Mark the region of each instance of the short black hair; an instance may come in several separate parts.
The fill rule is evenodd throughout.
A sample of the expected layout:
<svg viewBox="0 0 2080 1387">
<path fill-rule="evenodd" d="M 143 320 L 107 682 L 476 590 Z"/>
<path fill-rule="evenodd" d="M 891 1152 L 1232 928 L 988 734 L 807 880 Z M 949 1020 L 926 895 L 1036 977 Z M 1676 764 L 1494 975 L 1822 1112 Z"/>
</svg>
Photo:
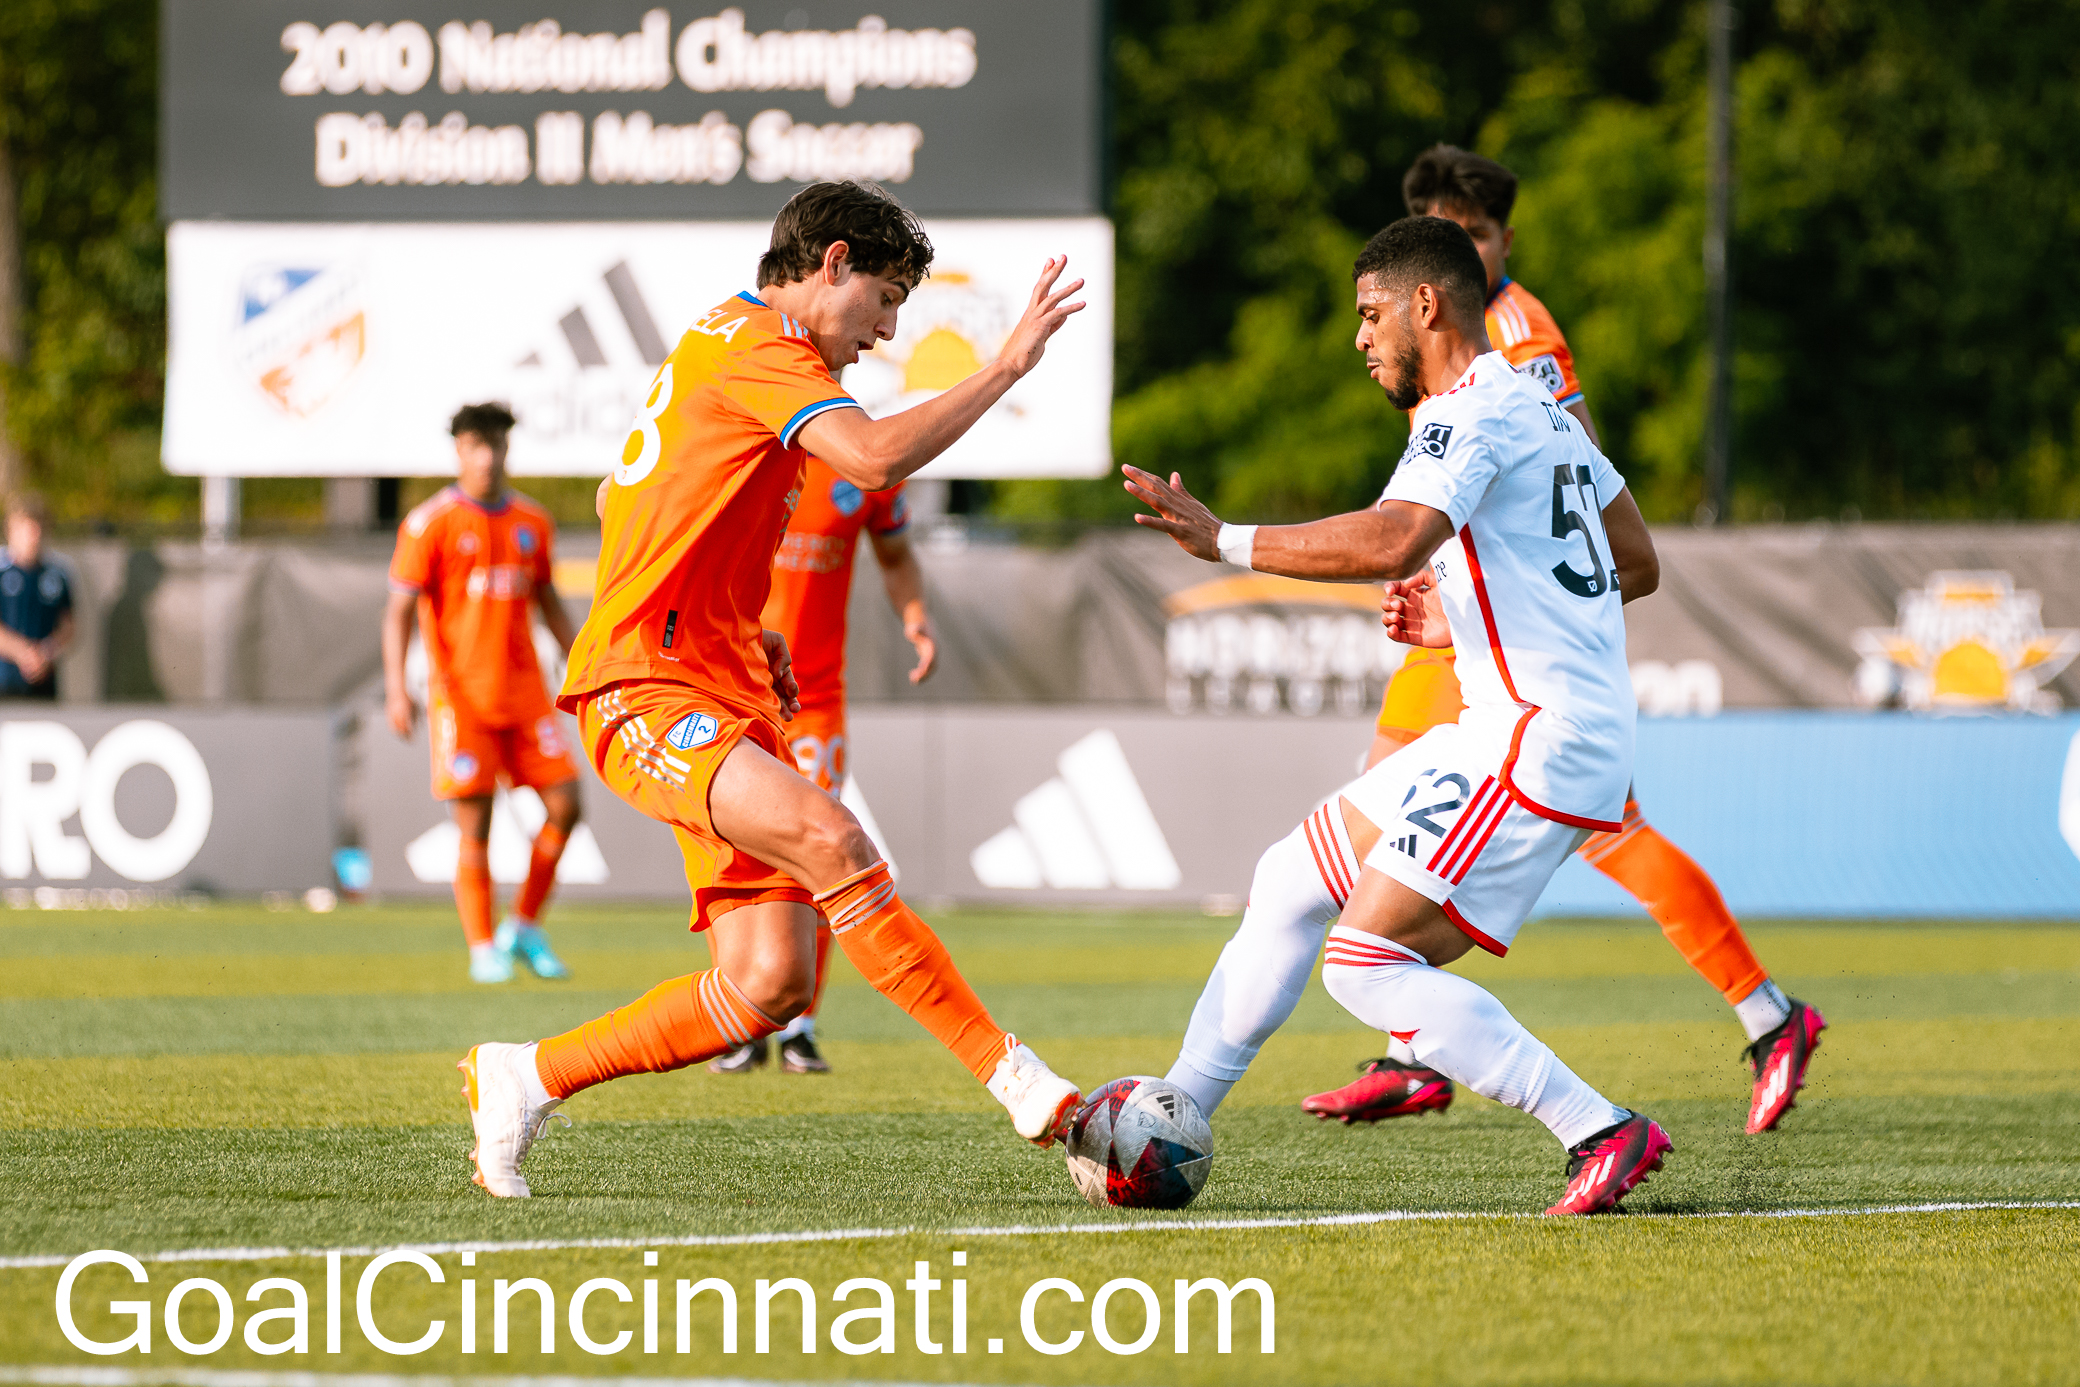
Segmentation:
<svg viewBox="0 0 2080 1387">
<path fill-rule="evenodd" d="M 1436 145 L 1420 154 L 1404 176 L 1403 191 L 1407 211 L 1413 216 L 1432 215 L 1440 206 L 1473 208 L 1483 211 L 1499 225 L 1507 226 L 1517 193 L 1518 180 L 1512 172 L 1492 159 L 1446 144 Z"/>
<path fill-rule="evenodd" d="M 1481 321 L 1486 299 L 1487 280 L 1485 268 L 1469 234 L 1456 223 L 1436 216 L 1414 215 L 1393 223 L 1370 238 L 1353 265 L 1353 281 L 1372 275 L 1383 289 L 1396 293 L 1411 291 L 1416 284 L 1429 283 L 1441 291 L 1459 311 L 1475 322 Z"/>
<path fill-rule="evenodd" d="M 831 244 L 842 241 L 848 248 L 848 262 L 857 272 L 906 281 L 913 289 L 926 278 L 935 252 L 918 218 L 878 186 L 850 180 L 812 183 L 790 198 L 775 219 L 769 248 L 759 259 L 757 287 L 800 282 L 815 274 Z"/>
<path fill-rule="evenodd" d="M 474 433 L 487 442 L 495 445 L 505 439 L 517 422 L 516 417 L 505 404 L 497 401 L 465 405 L 451 417 L 450 430 L 452 436 L 459 436 L 465 432 Z"/>
</svg>

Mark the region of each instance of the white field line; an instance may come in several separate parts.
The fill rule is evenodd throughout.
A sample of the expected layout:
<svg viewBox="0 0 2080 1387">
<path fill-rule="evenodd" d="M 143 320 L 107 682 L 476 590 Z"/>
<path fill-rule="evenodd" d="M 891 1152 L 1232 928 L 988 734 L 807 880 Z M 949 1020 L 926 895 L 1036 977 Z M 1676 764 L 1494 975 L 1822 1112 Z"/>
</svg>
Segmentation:
<svg viewBox="0 0 2080 1387">
<path fill-rule="evenodd" d="M 158 1384 L 175 1384 L 179 1387 L 599 1387 L 602 1378 L 571 1376 L 456 1376 L 349 1373 L 234 1371 L 173 1368 L 141 1371 L 115 1368 L 34 1366 L 28 1367 L 0 1367 L 0 1383 L 28 1384 L 32 1387 L 154 1387 Z M 775 1381 L 771 1379 L 626 1377 L 611 1379 L 624 1387 L 812 1387 L 808 1383 Z M 922 1387 L 918 1384 L 876 1383 L 874 1387 Z M 827 1380 L 813 1387 L 845 1387 Z"/>
<path fill-rule="evenodd" d="M 655 1237 L 391 1244 L 318 1248 L 250 1247 L 177 1249 L 139 1255 L 140 1262 L 254 1262 L 301 1259 L 319 1260 L 335 1253 L 347 1258 L 365 1258 L 404 1249 L 431 1255 L 605 1249 L 657 1249 L 675 1247 L 726 1247 L 885 1240 L 919 1236 L 955 1239 L 1137 1233 L 1196 1233 L 1214 1231 L 1360 1226 L 1403 1222 L 1540 1220 L 1542 1215 L 1526 1213 L 1394 1210 L 1295 1218 L 1229 1219 L 954 1227 L 906 1227 L 787 1231 L 724 1235 L 671 1235 Z M 1729 1219 L 1784 1219 L 2011 1210 L 2080 1209 L 2080 1200 L 2066 1201 L 1961 1201 L 1882 1205 L 1626 1215 L 1624 1222 Z M 65 1254 L 0 1256 L 0 1270 L 62 1267 L 73 1259 Z"/>
</svg>

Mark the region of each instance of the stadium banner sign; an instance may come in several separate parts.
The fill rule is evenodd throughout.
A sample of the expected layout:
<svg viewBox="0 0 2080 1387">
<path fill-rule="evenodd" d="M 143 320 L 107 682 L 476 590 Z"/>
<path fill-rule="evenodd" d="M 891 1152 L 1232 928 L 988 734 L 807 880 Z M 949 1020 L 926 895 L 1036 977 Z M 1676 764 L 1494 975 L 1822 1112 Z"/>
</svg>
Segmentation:
<svg viewBox="0 0 2080 1387">
<path fill-rule="evenodd" d="M 853 774 L 843 797 L 892 859 L 911 900 L 1094 905 L 1196 905 L 1231 914 L 1246 900 L 1257 857 L 1356 773 L 1371 736 L 1369 721 L 1347 717 L 1263 718 L 1091 707 L 858 708 L 852 712 L 847 743 Z M 1712 873 L 1736 913 L 1757 917 L 2073 918 L 2080 915 L 2080 716 L 1925 719 L 1908 714 L 1730 713 L 1711 719 L 1642 719 L 1638 733 L 1637 790 L 1647 817 Z M 445 894 L 453 870 L 453 829 L 428 793 L 424 735 L 410 748 L 365 719 L 360 803 L 381 808 L 364 827 L 379 892 Z M 574 838 L 562 877 L 579 895 L 687 898 L 671 834 L 623 804 L 587 775 L 588 844 Z M 1639 917 L 1639 905 L 1579 860 L 1567 862 L 1538 906 L 1544 916 Z M 526 795 L 501 803 L 491 846 L 494 879 L 519 880 L 540 811 Z"/>
<path fill-rule="evenodd" d="M 43 903 L 54 892 L 198 891 L 243 894 L 328 887 L 336 817 L 333 716 L 324 712 L 280 712 L 245 709 L 206 711 L 147 706 L 74 709 L 16 704 L 0 717 L 0 887 Z"/>
<path fill-rule="evenodd" d="M 734 293 L 753 290 L 757 260 L 770 238 L 768 221 L 521 224 L 316 225 L 182 222 L 168 233 L 170 333 L 163 458 L 171 473 L 191 475 L 451 475 L 455 465 L 446 422 L 462 403 L 507 400 L 519 418 L 509 462 L 515 475 L 603 475 L 616 464 L 651 379 L 685 326 Z M 1022 381 L 921 477 L 1098 476 L 1109 470 L 1114 245 L 1109 221 L 1086 219 L 929 221 L 935 271 L 900 312 L 897 336 L 842 373 L 843 386 L 876 416 L 927 400 L 993 360 L 1022 313 L 1045 258 L 1065 253 L 1089 305 L 1051 342 L 1044 366 Z"/>
<path fill-rule="evenodd" d="M 212 219 L 351 223 L 767 219 L 803 183 L 832 177 L 879 180 L 927 215 L 1081 217 L 1101 210 L 1102 22 L 1098 0 L 1021 4 L 1008 0 L 740 0 L 739 4 L 596 0 L 558 10 L 526 0 L 478 0 L 465 9 L 411 0 L 341 0 L 324 8 L 270 0 L 171 0 L 162 7 L 161 213 L 165 220 Z"/>
</svg>

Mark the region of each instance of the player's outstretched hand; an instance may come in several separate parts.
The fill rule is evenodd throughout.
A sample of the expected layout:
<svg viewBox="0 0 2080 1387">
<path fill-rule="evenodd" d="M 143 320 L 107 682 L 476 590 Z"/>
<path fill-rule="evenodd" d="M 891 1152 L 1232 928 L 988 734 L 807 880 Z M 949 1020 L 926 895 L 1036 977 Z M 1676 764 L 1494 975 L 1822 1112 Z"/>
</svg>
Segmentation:
<svg viewBox="0 0 2080 1387">
<path fill-rule="evenodd" d="M 1085 285 L 1080 277 L 1056 289 L 1056 283 L 1066 268 L 1067 256 L 1048 257 L 1024 314 L 997 357 L 1012 368 L 1016 376 L 1022 377 L 1031 371 L 1041 360 L 1047 342 L 1071 315 L 1087 306 L 1083 301 L 1067 302 L 1069 298 Z"/>
<path fill-rule="evenodd" d="M 784 634 L 771 630 L 762 630 L 761 639 L 772 680 L 772 686 L 780 703 L 783 721 L 791 721 L 801 708 L 799 685 L 792 671 L 792 659 Z"/>
<path fill-rule="evenodd" d="M 1434 571 L 1427 567 L 1412 578 L 1387 582 L 1382 600 L 1383 623 L 1389 638 L 1403 645 L 1443 649 L 1453 644 L 1451 632 L 1435 593 L 1436 581 Z"/>
<path fill-rule="evenodd" d="M 935 670 L 937 657 L 935 637 L 928 619 L 921 619 L 913 623 L 906 623 L 905 636 L 913 646 L 918 658 L 918 663 L 909 673 L 909 680 L 913 685 L 920 684 L 930 677 Z"/>
<path fill-rule="evenodd" d="M 1127 479 L 1124 484 L 1127 491 L 1155 511 L 1155 515 L 1137 514 L 1133 517 L 1136 523 L 1167 533 L 1187 552 L 1207 561 L 1220 561 L 1217 541 L 1222 522 L 1202 503 L 1190 494 L 1179 474 L 1173 473 L 1168 483 L 1152 474 L 1128 464 L 1120 469 Z"/>
</svg>

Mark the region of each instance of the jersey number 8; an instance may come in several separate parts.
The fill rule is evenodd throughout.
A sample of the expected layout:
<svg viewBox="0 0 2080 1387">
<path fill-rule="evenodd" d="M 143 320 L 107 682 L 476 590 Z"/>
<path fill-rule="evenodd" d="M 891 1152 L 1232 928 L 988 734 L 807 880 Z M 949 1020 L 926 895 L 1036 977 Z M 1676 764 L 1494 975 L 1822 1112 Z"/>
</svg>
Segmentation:
<svg viewBox="0 0 2080 1387">
<path fill-rule="evenodd" d="M 642 481 L 652 472 L 661 458 L 662 440 L 657 420 L 670 404 L 673 392 L 673 370 L 668 361 L 661 367 L 648 398 L 639 410 L 623 449 L 623 461 L 615 468 L 614 479 L 617 485 L 630 486 Z M 633 458 L 629 457 L 630 447 L 640 440 L 640 447 Z"/>
</svg>

